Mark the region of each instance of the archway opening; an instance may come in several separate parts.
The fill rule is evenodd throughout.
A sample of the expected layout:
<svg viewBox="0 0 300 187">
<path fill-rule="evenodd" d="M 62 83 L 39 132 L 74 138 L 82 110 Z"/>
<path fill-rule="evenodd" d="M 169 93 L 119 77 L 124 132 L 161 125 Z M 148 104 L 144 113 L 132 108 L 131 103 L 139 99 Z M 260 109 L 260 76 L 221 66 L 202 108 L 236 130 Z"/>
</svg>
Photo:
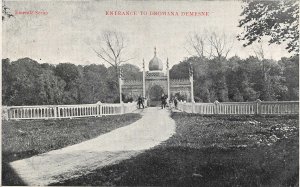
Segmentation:
<svg viewBox="0 0 300 187">
<path fill-rule="evenodd" d="M 162 87 L 158 85 L 154 85 L 154 86 L 150 88 L 149 93 L 149 106 L 153 107 L 160 106 L 161 104 L 161 98 L 162 94 L 164 94 L 163 88 Z"/>
</svg>

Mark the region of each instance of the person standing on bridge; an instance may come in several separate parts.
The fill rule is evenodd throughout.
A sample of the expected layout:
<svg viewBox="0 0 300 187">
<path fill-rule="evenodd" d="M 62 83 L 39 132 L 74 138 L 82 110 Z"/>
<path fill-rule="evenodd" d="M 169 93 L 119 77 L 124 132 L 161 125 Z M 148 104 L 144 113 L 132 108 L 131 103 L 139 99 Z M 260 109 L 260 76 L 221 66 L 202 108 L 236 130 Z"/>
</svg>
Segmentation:
<svg viewBox="0 0 300 187">
<path fill-rule="evenodd" d="M 143 100 L 142 96 L 139 96 L 138 99 L 138 106 L 140 110 L 141 106 L 141 104 L 143 109 L 144 107 Z"/>
<path fill-rule="evenodd" d="M 175 109 L 177 109 L 178 101 L 177 97 L 175 97 L 174 100 Z"/>
<path fill-rule="evenodd" d="M 166 102 L 167 96 L 163 94 L 162 93 L 161 100 L 161 105 L 162 109 L 165 108 L 167 103 Z"/>
</svg>

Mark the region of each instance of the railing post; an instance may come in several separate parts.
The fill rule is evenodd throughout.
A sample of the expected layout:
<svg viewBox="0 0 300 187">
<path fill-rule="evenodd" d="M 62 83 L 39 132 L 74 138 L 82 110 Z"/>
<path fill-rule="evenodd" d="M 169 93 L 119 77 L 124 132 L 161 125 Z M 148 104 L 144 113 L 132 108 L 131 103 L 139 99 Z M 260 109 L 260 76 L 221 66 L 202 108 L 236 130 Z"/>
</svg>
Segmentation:
<svg viewBox="0 0 300 187">
<path fill-rule="evenodd" d="M 7 106 L 3 106 L 2 109 L 2 118 L 7 121 L 9 120 L 9 114 L 8 111 L 9 113 L 8 108 Z"/>
<path fill-rule="evenodd" d="M 99 100 L 96 104 L 97 105 L 96 109 L 97 115 L 97 117 L 101 117 L 102 116 L 102 112 L 101 103 Z"/>
<path fill-rule="evenodd" d="M 192 113 L 195 113 L 195 102 L 192 101 Z"/>
<path fill-rule="evenodd" d="M 57 106 L 56 106 L 52 109 L 54 109 L 54 118 L 57 118 Z"/>
<path fill-rule="evenodd" d="M 214 102 L 215 106 L 214 114 L 218 114 L 219 113 L 218 109 L 219 103 L 217 100 Z"/>
<path fill-rule="evenodd" d="M 256 102 L 256 109 L 255 113 L 256 115 L 260 115 L 261 113 L 261 102 L 263 102 L 259 99 L 257 99 Z"/>
<path fill-rule="evenodd" d="M 100 113 L 100 117 L 104 116 L 103 115 L 103 105 L 101 103 L 99 106 Z"/>
<path fill-rule="evenodd" d="M 121 114 L 124 114 L 125 112 L 125 107 L 123 101 L 121 104 Z"/>
<path fill-rule="evenodd" d="M 61 111 L 59 106 L 55 107 L 57 108 L 57 117 L 60 118 L 61 117 L 60 113 Z"/>
</svg>

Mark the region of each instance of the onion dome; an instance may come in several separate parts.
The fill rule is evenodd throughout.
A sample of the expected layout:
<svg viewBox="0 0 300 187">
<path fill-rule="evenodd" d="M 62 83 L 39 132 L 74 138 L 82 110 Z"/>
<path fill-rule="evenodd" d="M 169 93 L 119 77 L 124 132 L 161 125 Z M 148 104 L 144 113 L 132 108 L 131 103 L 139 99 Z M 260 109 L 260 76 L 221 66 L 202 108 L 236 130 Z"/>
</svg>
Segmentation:
<svg viewBox="0 0 300 187">
<path fill-rule="evenodd" d="M 163 69 L 163 64 L 161 60 L 157 57 L 156 52 L 156 48 L 154 48 L 154 57 L 150 60 L 149 65 L 149 70 L 152 71 L 162 71 Z"/>
</svg>

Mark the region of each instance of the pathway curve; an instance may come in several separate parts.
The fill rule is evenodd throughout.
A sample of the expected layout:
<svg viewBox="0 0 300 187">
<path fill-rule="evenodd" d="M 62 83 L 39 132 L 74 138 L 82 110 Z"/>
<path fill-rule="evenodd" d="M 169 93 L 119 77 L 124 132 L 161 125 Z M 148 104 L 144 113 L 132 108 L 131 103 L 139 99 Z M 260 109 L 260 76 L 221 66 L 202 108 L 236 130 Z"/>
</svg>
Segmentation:
<svg viewBox="0 0 300 187">
<path fill-rule="evenodd" d="M 15 161 L 10 163 L 11 166 L 23 181 L 28 185 L 48 185 L 52 183 L 56 183 L 68 179 L 86 174 L 98 168 L 113 164 L 132 157 L 135 156 L 145 150 L 155 146 L 166 140 L 175 133 L 175 124 L 174 120 L 170 118 L 170 114 L 167 110 L 158 108 L 147 108 L 141 111 L 142 117 L 141 119 L 127 126 L 119 128 L 96 138 L 74 145 L 35 156 L 26 159 Z"/>
</svg>

